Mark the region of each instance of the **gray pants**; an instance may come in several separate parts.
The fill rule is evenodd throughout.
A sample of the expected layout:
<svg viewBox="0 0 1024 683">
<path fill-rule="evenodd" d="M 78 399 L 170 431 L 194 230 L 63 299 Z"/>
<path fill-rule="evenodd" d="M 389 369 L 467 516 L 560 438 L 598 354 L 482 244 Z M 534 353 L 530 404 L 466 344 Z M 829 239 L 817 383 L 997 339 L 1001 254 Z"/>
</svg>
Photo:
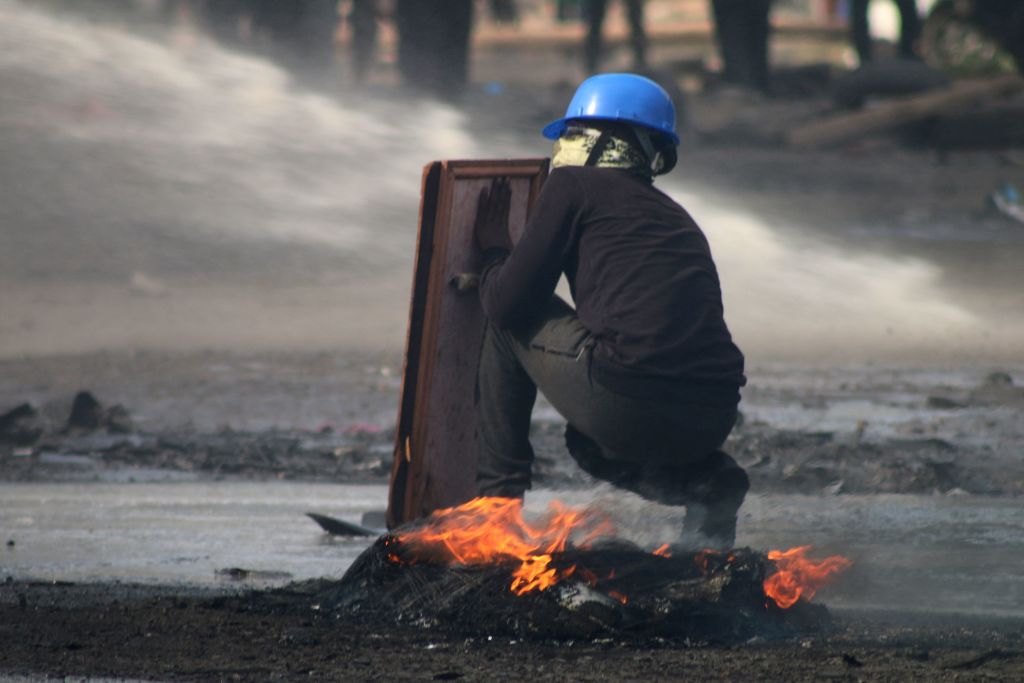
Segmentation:
<svg viewBox="0 0 1024 683">
<path fill-rule="evenodd" d="M 635 398 L 610 391 L 591 379 L 591 367 L 594 339 L 566 303 L 555 297 L 542 317 L 523 329 L 504 330 L 488 325 L 478 371 L 477 395 L 478 491 L 479 495 L 519 497 L 530 487 L 533 452 L 528 436 L 532 411 L 538 387 L 569 424 L 565 435 L 571 456 L 591 475 L 665 504 L 684 505 L 693 502 L 715 504 L 726 497 L 725 516 L 733 519 L 747 489 L 746 475 L 731 457 L 717 450 L 736 422 L 736 407 Z"/>
</svg>

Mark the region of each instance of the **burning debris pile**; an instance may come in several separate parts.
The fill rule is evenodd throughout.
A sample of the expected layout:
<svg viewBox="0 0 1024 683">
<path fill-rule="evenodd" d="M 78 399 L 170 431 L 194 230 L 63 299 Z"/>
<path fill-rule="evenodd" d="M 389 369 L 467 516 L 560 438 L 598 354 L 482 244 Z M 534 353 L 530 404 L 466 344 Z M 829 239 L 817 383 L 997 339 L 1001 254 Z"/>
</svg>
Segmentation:
<svg viewBox="0 0 1024 683">
<path fill-rule="evenodd" d="M 380 538 L 355 563 L 322 603 L 339 616 L 371 625 L 410 624 L 454 634 L 563 639 L 611 637 L 633 640 L 658 639 L 695 643 L 739 643 L 755 636 L 782 636 L 829 626 L 827 609 L 807 602 L 828 576 L 846 568 L 850 562 L 837 556 L 818 564 L 805 558 L 806 547 L 768 556 L 746 548 L 730 552 L 674 551 L 665 545 L 653 552 L 616 538 L 608 519 L 553 503 L 545 519 L 535 525 L 523 520 L 519 500 L 481 497 L 462 506 L 437 512 L 423 523 Z"/>
</svg>

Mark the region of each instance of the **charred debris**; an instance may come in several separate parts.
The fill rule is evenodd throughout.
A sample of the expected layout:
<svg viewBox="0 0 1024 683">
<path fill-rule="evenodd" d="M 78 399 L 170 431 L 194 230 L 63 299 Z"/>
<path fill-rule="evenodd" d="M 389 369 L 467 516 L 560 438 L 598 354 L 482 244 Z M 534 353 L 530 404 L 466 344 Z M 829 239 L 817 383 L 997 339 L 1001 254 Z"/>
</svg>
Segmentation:
<svg viewBox="0 0 1024 683">
<path fill-rule="evenodd" d="M 524 640 L 567 640 L 608 638 L 625 642 L 661 642 L 679 645 L 714 645 L 742 643 L 754 638 L 781 638 L 832 629 L 828 609 L 802 600 L 788 609 L 781 609 L 766 595 L 762 584 L 772 568 L 766 555 L 752 550 L 682 552 L 669 556 L 653 554 L 621 539 L 607 540 L 588 548 L 570 547 L 551 556 L 553 565 L 564 570 L 574 567 L 569 577 L 548 589 L 519 595 L 509 589 L 517 561 L 463 566 L 425 561 L 393 535 L 384 535 L 365 551 L 338 583 L 321 588 L 316 597 L 318 609 L 340 620 L 373 629 L 417 627 L 456 637 L 506 637 Z"/>
</svg>

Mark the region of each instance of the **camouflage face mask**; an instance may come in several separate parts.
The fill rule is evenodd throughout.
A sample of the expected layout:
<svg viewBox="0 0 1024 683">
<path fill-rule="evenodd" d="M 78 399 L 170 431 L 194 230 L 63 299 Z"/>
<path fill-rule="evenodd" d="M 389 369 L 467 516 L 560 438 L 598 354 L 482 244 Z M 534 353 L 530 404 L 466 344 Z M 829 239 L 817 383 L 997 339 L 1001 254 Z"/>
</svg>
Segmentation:
<svg viewBox="0 0 1024 683">
<path fill-rule="evenodd" d="M 602 168 L 618 168 L 649 177 L 656 174 L 660 169 L 661 162 L 660 155 L 656 153 L 653 165 L 644 150 L 632 142 L 614 134 L 605 135 L 605 143 L 598 157 L 590 165 Z M 554 142 L 552 161 L 552 168 L 564 166 L 585 166 L 590 158 L 594 149 L 602 135 L 599 129 L 582 126 L 569 126 L 559 139 Z"/>
</svg>

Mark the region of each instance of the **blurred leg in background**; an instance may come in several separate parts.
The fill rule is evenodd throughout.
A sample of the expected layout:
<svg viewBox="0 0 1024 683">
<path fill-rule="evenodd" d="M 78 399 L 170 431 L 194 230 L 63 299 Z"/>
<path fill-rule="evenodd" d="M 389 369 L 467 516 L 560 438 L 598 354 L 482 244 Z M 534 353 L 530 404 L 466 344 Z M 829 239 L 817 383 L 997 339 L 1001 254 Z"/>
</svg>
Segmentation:
<svg viewBox="0 0 1024 683">
<path fill-rule="evenodd" d="M 751 87 L 763 91 L 768 90 L 770 75 L 769 57 L 770 19 L 772 0 L 749 0 L 749 16 L 747 24 L 748 64 L 749 73 L 748 82 Z"/>
<path fill-rule="evenodd" d="M 584 7 L 584 15 L 588 24 L 588 30 L 584 47 L 585 67 L 588 74 L 596 73 L 602 54 L 602 30 L 607 7 L 607 0 L 586 0 Z"/>
<path fill-rule="evenodd" d="M 896 0 L 901 18 L 901 30 L 899 42 L 900 56 L 906 59 L 913 59 L 917 57 L 916 45 L 920 35 L 922 23 L 915 0 Z"/>
<path fill-rule="evenodd" d="M 468 76 L 469 40 L 474 4 L 471 0 L 397 0 L 395 11 L 396 26 L 399 34 L 399 69 L 405 85 L 444 97 L 456 96 L 464 89 Z"/>
<path fill-rule="evenodd" d="M 251 41 L 251 28 L 254 3 L 243 0 L 224 0 L 220 2 L 211 2 L 200 5 L 202 19 L 205 26 L 216 39 L 223 44 L 235 47 L 247 44 Z M 197 4 L 193 2 L 188 5 L 191 10 Z M 186 3 L 179 3 L 179 8 Z"/>
<path fill-rule="evenodd" d="M 353 78 L 358 83 L 364 83 L 375 58 L 378 28 L 376 0 L 352 0 L 351 7 L 346 19 L 349 24 L 351 39 L 351 50 Z"/>
<path fill-rule="evenodd" d="M 869 0 L 851 0 L 850 7 L 850 23 L 853 44 L 858 55 L 859 62 L 863 65 L 870 61 L 872 57 L 872 46 L 868 16 Z"/>
<path fill-rule="evenodd" d="M 588 30 L 584 46 L 586 71 L 591 74 L 598 71 L 603 51 L 603 40 L 602 33 L 608 4 L 607 0 L 586 0 L 584 14 L 588 23 Z M 645 70 L 647 65 L 646 54 L 647 41 L 644 27 L 643 0 L 624 0 L 631 33 L 631 46 L 633 54 L 633 69 L 638 70 Z"/>
<path fill-rule="evenodd" d="M 582 0 L 556 0 L 556 20 L 563 23 L 581 19 L 583 15 L 581 4 Z"/>
<path fill-rule="evenodd" d="M 339 18 L 337 0 L 304 0 L 298 4 L 301 8 L 296 19 L 294 29 L 290 37 L 294 51 L 301 67 L 307 75 L 317 78 L 330 78 L 333 74 L 336 32 Z"/>
<path fill-rule="evenodd" d="M 633 70 L 642 71 L 647 68 L 646 50 L 647 46 L 646 34 L 644 28 L 644 0 L 625 0 L 630 25 L 633 56 Z"/>
<path fill-rule="evenodd" d="M 490 12 L 495 23 L 502 24 L 514 24 L 518 22 L 519 17 L 517 4 L 515 0 L 489 0 Z"/>
<path fill-rule="evenodd" d="M 758 90 L 767 90 L 769 78 L 769 66 L 768 51 L 769 45 L 771 0 L 713 0 L 712 7 L 715 21 L 716 35 L 723 63 L 722 80 L 727 83 L 743 86 Z"/>
<path fill-rule="evenodd" d="M 870 33 L 869 10 L 870 0 L 851 0 L 850 9 L 850 20 L 853 42 L 861 65 L 870 62 L 873 56 L 873 47 Z M 901 26 L 899 44 L 900 57 L 911 59 L 916 57 L 915 46 L 921 32 L 921 21 L 917 9 L 915 0 L 895 0 L 901 19 Z"/>
</svg>

